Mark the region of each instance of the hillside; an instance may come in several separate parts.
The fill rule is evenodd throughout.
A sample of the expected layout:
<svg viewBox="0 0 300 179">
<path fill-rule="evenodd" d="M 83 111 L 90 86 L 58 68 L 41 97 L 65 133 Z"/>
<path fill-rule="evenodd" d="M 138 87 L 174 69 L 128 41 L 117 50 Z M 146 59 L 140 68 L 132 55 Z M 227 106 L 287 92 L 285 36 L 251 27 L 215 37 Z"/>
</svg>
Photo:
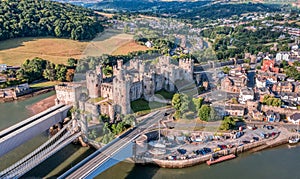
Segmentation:
<svg viewBox="0 0 300 179">
<path fill-rule="evenodd" d="M 95 37 L 97 33 L 103 31 L 100 15 L 96 14 L 91 10 L 82 7 L 50 1 L 40 0 L 9 0 L 9 1 L 0 1 L 0 40 L 10 39 L 17 37 L 28 37 L 47 36 L 62 37 L 77 40 L 82 40 L 91 39 Z"/>
<path fill-rule="evenodd" d="M 184 19 L 191 19 L 195 20 L 205 18 L 211 19 L 226 18 L 230 17 L 234 15 L 240 16 L 240 15 L 245 13 L 262 12 L 280 12 L 281 10 L 280 5 L 267 4 L 255 3 L 231 4 L 227 3 L 214 3 L 212 4 L 210 0 L 196 1 L 141 1 L 119 0 L 112 1 L 104 1 L 94 4 L 93 8 L 101 11 L 110 12 L 120 12 L 125 11 L 133 13 L 137 13 L 151 16 L 166 17 L 170 17 Z"/>
</svg>

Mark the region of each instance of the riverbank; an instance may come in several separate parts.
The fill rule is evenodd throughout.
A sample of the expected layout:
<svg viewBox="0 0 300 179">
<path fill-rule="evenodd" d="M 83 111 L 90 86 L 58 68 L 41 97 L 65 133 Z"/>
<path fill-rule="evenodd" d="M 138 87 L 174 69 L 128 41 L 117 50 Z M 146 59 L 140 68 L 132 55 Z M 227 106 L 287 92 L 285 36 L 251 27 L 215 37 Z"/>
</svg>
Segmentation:
<svg viewBox="0 0 300 179">
<path fill-rule="evenodd" d="M 12 97 L 8 97 L 0 98 L 0 103 L 4 103 L 8 102 L 17 101 L 25 100 L 32 97 L 47 93 L 53 91 L 54 91 L 54 87 L 45 87 L 47 88 L 34 89 L 31 91 L 21 96 L 19 96 L 16 98 Z"/>
<path fill-rule="evenodd" d="M 153 164 L 162 168 L 185 168 L 190 167 L 204 163 L 210 159 L 214 154 L 225 155 L 233 154 L 237 155 L 248 151 L 251 153 L 261 151 L 270 148 L 276 147 L 288 143 L 289 137 L 293 134 L 284 129 L 285 128 L 280 128 L 281 132 L 277 135 L 274 136 L 267 139 L 263 139 L 252 143 L 238 145 L 231 148 L 227 148 L 223 150 L 217 151 L 216 152 L 205 155 L 189 156 L 191 155 L 178 155 L 175 159 L 171 160 L 164 157 L 152 157 L 149 155 L 138 156 L 133 159 L 135 163 L 146 165 L 144 164 Z"/>
<path fill-rule="evenodd" d="M 26 107 L 33 115 L 37 114 L 55 105 L 55 101 L 56 95 L 52 95 L 52 96 L 46 98 L 34 104 L 30 105 Z"/>
</svg>

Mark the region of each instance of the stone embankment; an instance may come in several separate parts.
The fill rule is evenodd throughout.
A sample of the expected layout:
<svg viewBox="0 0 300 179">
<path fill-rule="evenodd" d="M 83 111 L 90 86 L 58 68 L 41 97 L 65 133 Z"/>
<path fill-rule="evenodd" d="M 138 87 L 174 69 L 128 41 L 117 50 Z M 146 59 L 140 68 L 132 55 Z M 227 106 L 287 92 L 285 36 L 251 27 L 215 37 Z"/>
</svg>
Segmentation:
<svg viewBox="0 0 300 179">
<path fill-rule="evenodd" d="M 16 97 L 18 98 L 11 97 L 13 96 L 9 97 L 6 97 L 0 98 L 0 103 L 11 102 L 15 100 L 24 100 L 29 98 L 32 97 L 42 94 L 44 94 L 50 92 L 54 90 L 54 87 L 48 87 L 46 88 L 35 90 L 30 91 L 30 93 L 27 93 L 21 96 Z"/>
<path fill-rule="evenodd" d="M 225 149 L 217 152 L 215 152 L 221 155 L 236 154 L 236 155 L 243 152 L 249 151 L 254 152 L 262 150 L 268 148 L 288 143 L 288 140 L 291 135 L 286 131 L 283 130 L 286 130 L 287 129 L 281 129 L 283 131 L 280 135 L 267 139 L 266 139 L 259 141 L 234 147 L 229 149 Z M 135 163 L 146 164 L 154 164 L 164 168 L 183 168 L 192 166 L 204 163 L 211 158 L 213 154 L 209 154 L 209 155 L 202 156 L 198 156 L 193 158 L 173 160 L 157 159 L 149 157 L 140 157 L 134 158 Z"/>
</svg>

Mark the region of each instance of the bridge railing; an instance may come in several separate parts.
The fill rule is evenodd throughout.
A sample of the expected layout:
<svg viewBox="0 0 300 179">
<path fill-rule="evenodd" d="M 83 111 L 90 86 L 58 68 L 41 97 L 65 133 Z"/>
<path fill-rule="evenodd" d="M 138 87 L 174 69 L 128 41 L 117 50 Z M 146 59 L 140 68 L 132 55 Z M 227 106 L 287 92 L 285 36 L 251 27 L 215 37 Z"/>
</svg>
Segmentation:
<svg viewBox="0 0 300 179">
<path fill-rule="evenodd" d="M 70 132 L 67 132 L 65 135 L 58 140 L 52 145 L 39 152 L 39 153 L 30 158 L 19 165 L 13 168 L 6 173 L 2 174 L 2 172 L 1 171 L 0 177 L 3 178 L 18 178 L 36 166 L 44 160 L 42 160 L 49 152 L 52 154 L 52 152 L 50 152 L 51 151 L 58 145 L 68 137 L 69 137 Z"/>
<path fill-rule="evenodd" d="M 26 166 L 28 162 L 31 161 L 37 157 L 35 156 L 41 156 L 41 154 L 44 150 L 48 151 L 53 148 L 68 137 L 69 137 L 71 133 L 65 129 L 68 129 L 72 124 L 72 120 L 66 124 L 61 130 L 52 137 L 45 143 L 29 154 L 8 168 L 1 172 L 0 173 L 0 177 L 9 173 L 11 173 L 11 171 L 15 171 L 15 169 L 20 169 L 20 166 L 24 166 L 24 163 Z"/>
<path fill-rule="evenodd" d="M 39 157 L 32 158 L 30 161 L 27 161 L 25 167 L 20 167 L 22 168 L 17 169 L 13 172 L 6 178 L 18 178 L 20 177 L 29 171 L 33 168 L 47 159 L 55 153 L 60 150 L 67 145 L 73 141 L 82 134 L 80 133 L 76 133 L 74 134 L 59 142 L 58 141 L 58 145 L 52 148 L 42 152 L 39 156 Z"/>
</svg>

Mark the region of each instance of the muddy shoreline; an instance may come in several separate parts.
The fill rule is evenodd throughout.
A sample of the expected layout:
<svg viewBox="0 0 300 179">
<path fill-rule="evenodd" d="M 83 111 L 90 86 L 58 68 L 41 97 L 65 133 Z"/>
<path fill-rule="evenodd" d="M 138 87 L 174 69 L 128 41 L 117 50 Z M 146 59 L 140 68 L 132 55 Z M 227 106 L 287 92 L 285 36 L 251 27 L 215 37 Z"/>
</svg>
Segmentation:
<svg viewBox="0 0 300 179">
<path fill-rule="evenodd" d="M 27 109 L 31 111 L 32 115 L 33 113 L 34 115 L 39 113 L 55 105 L 55 100 L 56 96 L 55 94 L 42 100 L 36 103 L 26 107 Z"/>
</svg>

